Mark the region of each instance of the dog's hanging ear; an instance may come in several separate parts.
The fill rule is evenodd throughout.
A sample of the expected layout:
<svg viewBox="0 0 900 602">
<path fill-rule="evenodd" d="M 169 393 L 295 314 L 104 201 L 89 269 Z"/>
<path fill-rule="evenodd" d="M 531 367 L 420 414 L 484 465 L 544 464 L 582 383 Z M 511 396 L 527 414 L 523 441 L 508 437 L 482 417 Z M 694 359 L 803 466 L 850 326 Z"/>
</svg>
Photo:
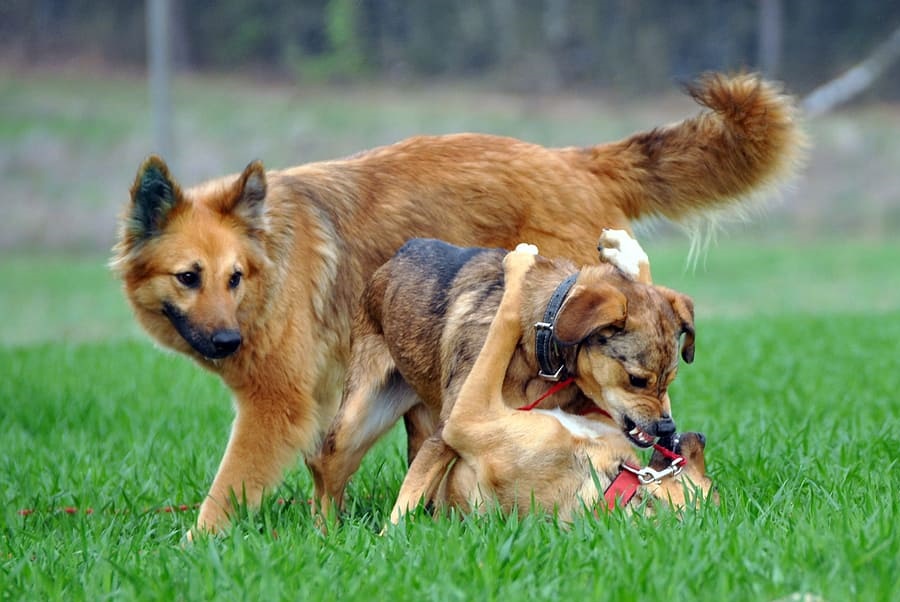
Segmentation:
<svg viewBox="0 0 900 602">
<path fill-rule="evenodd" d="M 587 286 L 575 284 L 558 313 L 554 328 L 554 335 L 559 342 L 566 345 L 577 344 L 596 331 L 606 328 L 620 329 L 624 327 L 627 314 L 627 299 L 623 293 L 614 287 L 608 285 L 594 286 Z"/>
<path fill-rule="evenodd" d="M 220 208 L 223 213 L 230 214 L 244 222 L 251 231 L 265 231 L 265 200 L 267 192 L 267 180 L 263 163 L 257 160 L 250 163 L 236 180 L 231 191 Z"/>
<path fill-rule="evenodd" d="M 684 336 L 682 343 L 681 352 L 682 357 L 686 363 L 692 363 L 694 358 L 695 344 L 694 307 L 692 299 L 688 296 L 664 287 L 657 287 L 659 290 L 669 302 L 673 310 L 681 323 L 681 332 Z"/>
<path fill-rule="evenodd" d="M 172 211 L 181 200 L 181 190 L 172 178 L 165 162 L 158 156 L 152 155 L 143 162 L 138 171 L 130 191 L 132 204 L 129 210 L 126 225 L 127 234 L 139 241 L 150 238 L 158 234 Z"/>
</svg>

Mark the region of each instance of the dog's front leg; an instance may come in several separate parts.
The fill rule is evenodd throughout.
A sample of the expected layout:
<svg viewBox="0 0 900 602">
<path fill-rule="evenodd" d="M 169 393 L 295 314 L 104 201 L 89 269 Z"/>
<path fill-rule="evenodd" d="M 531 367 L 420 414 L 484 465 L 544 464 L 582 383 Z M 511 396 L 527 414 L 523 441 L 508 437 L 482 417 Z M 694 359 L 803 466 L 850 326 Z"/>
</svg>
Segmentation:
<svg viewBox="0 0 900 602">
<path fill-rule="evenodd" d="M 278 402 L 262 403 L 258 399 L 251 403 L 238 401 L 238 411 L 226 449 L 208 495 L 201 505 L 196 527 L 199 531 L 216 532 L 225 528 L 234 509 L 232 502 L 233 498 L 249 507 L 258 507 L 265 489 L 277 485 L 281 479 L 285 468 L 296 459 L 298 451 L 307 447 L 315 435 L 288 419 L 291 414 L 278 407 Z M 302 424 L 313 425 L 307 416 Z M 297 407 L 311 407 L 309 401 Z"/>
</svg>

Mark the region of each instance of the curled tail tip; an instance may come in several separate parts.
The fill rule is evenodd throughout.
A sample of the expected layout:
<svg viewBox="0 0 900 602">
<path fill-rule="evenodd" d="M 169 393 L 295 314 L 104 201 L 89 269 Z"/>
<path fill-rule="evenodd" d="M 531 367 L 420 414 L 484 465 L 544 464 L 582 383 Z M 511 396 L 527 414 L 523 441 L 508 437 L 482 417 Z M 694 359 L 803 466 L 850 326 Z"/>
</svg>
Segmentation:
<svg viewBox="0 0 900 602">
<path fill-rule="evenodd" d="M 796 101 L 790 96 L 785 94 L 779 84 L 762 78 L 758 73 L 744 73 L 736 75 L 727 75 L 720 73 L 707 73 L 686 86 L 688 94 L 697 102 L 726 119 L 732 124 L 745 130 L 749 134 L 762 134 L 761 128 L 768 129 L 772 127 L 794 127 L 796 120 Z"/>
<path fill-rule="evenodd" d="M 696 102 L 706 107 L 723 122 L 726 127 L 741 138 L 751 143 L 751 147 L 763 155 L 768 155 L 768 161 L 761 161 L 760 167 L 766 163 L 771 168 L 770 175 L 778 179 L 798 170 L 804 162 L 809 143 L 803 130 L 796 100 L 784 92 L 780 84 L 764 79 L 759 73 L 743 73 L 732 75 L 717 73 L 706 73 L 688 86 L 687 91 Z"/>
</svg>

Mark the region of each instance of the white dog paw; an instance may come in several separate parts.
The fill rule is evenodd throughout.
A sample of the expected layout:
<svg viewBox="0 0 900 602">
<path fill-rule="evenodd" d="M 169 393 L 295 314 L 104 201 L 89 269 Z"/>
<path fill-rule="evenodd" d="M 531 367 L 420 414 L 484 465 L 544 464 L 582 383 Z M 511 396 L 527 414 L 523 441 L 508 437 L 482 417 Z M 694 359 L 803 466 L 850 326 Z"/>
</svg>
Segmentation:
<svg viewBox="0 0 900 602">
<path fill-rule="evenodd" d="M 638 278 L 642 264 L 649 266 L 649 258 L 638 242 L 623 230 L 604 229 L 598 244 L 598 248 L 602 260 L 616 267 L 631 278 Z"/>
<path fill-rule="evenodd" d="M 520 253 L 525 253 L 533 255 L 538 255 L 539 251 L 537 246 L 532 244 L 526 243 L 520 243 L 515 247 L 515 252 Z"/>
</svg>

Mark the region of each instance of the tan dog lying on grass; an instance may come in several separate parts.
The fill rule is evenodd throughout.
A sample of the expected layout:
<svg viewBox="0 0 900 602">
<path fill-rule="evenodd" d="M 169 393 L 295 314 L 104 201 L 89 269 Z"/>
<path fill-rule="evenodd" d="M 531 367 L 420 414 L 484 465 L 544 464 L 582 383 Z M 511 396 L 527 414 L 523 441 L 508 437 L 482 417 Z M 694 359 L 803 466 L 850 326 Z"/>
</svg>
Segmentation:
<svg viewBox="0 0 900 602">
<path fill-rule="evenodd" d="M 669 437 L 676 431 L 667 389 L 677 373 L 680 339 L 684 360 L 692 361 L 694 350 L 693 304 L 689 297 L 650 283 L 650 269 L 645 252 L 626 232 L 606 230 L 600 240 L 602 264 L 578 268 L 567 260 L 537 257 L 520 287 L 519 328 L 521 340 L 497 377 L 502 383 L 504 403 L 515 409 L 539 399 L 542 409 L 561 407 L 570 415 L 590 414 L 640 447 L 649 447 L 657 437 Z M 311 462 L 320 478 L 316 489 L 323 509 L 341 503 L 345 486 L 366 452 L 402 415 L 409 435 L 409 460 L 444 467 L 455 455 L 439 440 L 429 439 L 448 416 L 483 344 L 504 290 L 503 249 L 460 248 L 436 240 L 416 239 L 408 242 L 390 261 L 376 271 L 362 299 L 363 310 L 356 320 L 345 398 L 319 453 Z M 556 391 L 555 381 L 569 378 L 573 385 Z"/>
<path fill-rule="evenodd" d="M 462 386 L 439 436 L 459 458 L 447 466 L 435 464 L 422 453 L 412 464 L 391 515 L 394 522 L 421 502 L 458 507 L 467 511 L 485 509 L 498 505 L 505 512 L 527 513 L 533 507 L 554 512 L 561 520 L 568 521 L 578 512 L 593 508 L 606 496 L 606 507 L 614 507 L 617 490 L 604 496 L 604 491 L 639 464 L 631 441 L 617 428 L 592 418 L 545 410 L 522 411 L 508 407 L 503 380 L 524 333 L 521 315 L 523 305 L 527 305 L 526 275 L 534 266 L 536 249 L 523 249 L 523 245 L 503 259 L 505 289 L 488 331 L 486 341 Z M 705 473 L 704 438 L 696 433 L 685 433 L 674 447 L 687 460 L 681 471 L 664 472 L 671 465 L 658 450 L 649 464 L 659 474 L 641 480 L 619 503 L 650 496 L 679 508 L 709 496 L 712 485 Z"/>
</svg>

